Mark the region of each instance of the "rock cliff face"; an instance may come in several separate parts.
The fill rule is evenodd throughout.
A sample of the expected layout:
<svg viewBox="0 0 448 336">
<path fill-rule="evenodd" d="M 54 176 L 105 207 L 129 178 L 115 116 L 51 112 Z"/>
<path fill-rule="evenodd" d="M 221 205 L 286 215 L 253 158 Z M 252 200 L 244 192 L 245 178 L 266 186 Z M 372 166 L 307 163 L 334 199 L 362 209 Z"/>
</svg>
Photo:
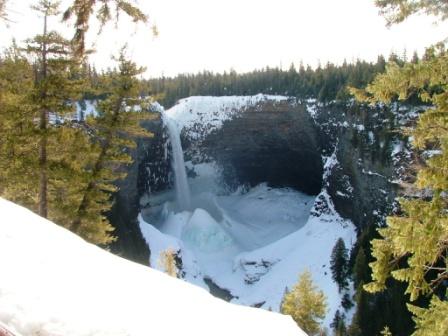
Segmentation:
<svg viewBox="0 0 448 336">
<path fill-rule="evenodd" d="M 211 133 L 199 144 L 192 143 L 186 152 L 200 152 L 212 159 L 222 168 L 226 182 L 231 185 L 247 184 L 253 186 L 265 182 L 274 187 L 291 187 L 312 195 L 316 195 L 320 192 L 322 185 L 322 158 L 315 125 L 304 107 L 286 101 L 282 102 L 273 102 L 267 101 L 256 106 L 250 107 L 234 119 L 226 121 L 221 128 Z"/>
<path fill-rule="evenodd" d="M 394 114 L 387 108 L 374 108 L 353 104 L 343 105 L 333 104 L 329 106 L 315 106 L 315 121 L 319 128 L 319 136 L 324 155 L 334 154 L 336 158 L 336 163 L 332 169 L 328 181 L 327 189 L 336 209 L 340 215 L 351 220 L 355 224 L 359 231 L 370 224 L 384 221 L 386 215 L 390 214 L 397 192 L 397 186 L 394 182 L 394 169 L 391 154 L 394 139 L 391 130 L 395 127 L 393 122 Z"/>
<path fill-rule="evenodd" d="M 397 125 L 397 114 L 387 108 L 368 108 L 352 104 L 320 106 L 312 102 L 300 104 L 291 99 L 275 100 L 263 99 L 243 107 L 232 107 L 225 120 L 219 121 L 219 127 L 210 127 L 203 121 L 192 122 L 181 132 L 186 158 L 194 163 L 213 161 L 222 169 L 225 183 L 230 186 L 245 184 L 252 186 L 262 182 L 275 186 L 291 187 L 311 195 L 316 195 L 325 187 L 339 213 L 353 222 L 360 230 L 371 223 L 383 220 L 390 210 L 397 192 L 397 186 L 392 180 L 397 177 L 392 154 L 399 137 L 391 132 Z M 111 219 L 119 239 L 112 249 L 128 258 L 147 263 L 148 248 L 143 241 L 135 219 L 139 211 L 141 195 L 165 190 L 171 186 L 170 148 L 161 118 L 143 123 L 145 127 L 156 135 L 153 139 L 138 140 L 138 148 L 132 152 L 135 162 L 129 169 L 127 178 L 121 182 L 115 205 L 111 213 Z M 325 186 L 323 180 L 325 158 L 334 155 L 335 159 L 331 168 L 326 170 Z M 195 113 L 194 108 L 199 108 L 197 101 L 186 112 L 189 118 Z M 207 122 L 216 124 L 219 112 L 214 112 Z M 204 131 L 199 136 L 198 129 Z M 202 106 L 201 111 L 207 110 Z"/>
<path fill-rule="evenodd" d="M 162 122 L 159 116 L 155 119 L 142 122 L 142 126 L 155 135 L 150 138 L 141 138 L 135 139 L 137 143 L 137 147 L 129 151 L 134 163 L 124 168 L 127 174 L 126 178 L 117 182 L 119 190 L 115 195 L 114 204 L 108 216 L 108 217 L 115 229 L 114 234 L 118 239 L 111 247 L 112 252 L 134 261 L 144 264 L 148 264 L 149 256 L 150 251 L 142 235 L 138 225 L 137 219 L 140 209 L 140 199 L 143 193 L 151 190 L 156 191 L 162 190 L 168 186 L 167 174 L 169 163 L 166 159 L 166 140 Z"/>
</svg>

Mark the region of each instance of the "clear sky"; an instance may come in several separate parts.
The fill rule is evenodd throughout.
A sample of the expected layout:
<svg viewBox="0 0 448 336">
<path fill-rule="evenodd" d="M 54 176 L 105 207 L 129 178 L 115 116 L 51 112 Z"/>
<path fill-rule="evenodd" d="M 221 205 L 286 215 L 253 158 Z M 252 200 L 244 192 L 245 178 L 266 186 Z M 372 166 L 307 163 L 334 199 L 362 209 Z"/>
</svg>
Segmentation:
<svg viewBox="0 0 448 336">
<path fill-rule="evenodd" d="M 160 33 L 158 37 L 154 39 L 149 25 L 135 25 L 123 18 L 116 29 L 113 24 L 108 25 L 101 35 L 91 34 L 90 38 L 98 52 L 91 59 L 99 69 L 111 64 L 110 56 L 118 51 L 123 44 L 128 43 L 129 53 L 138 64 L 147 67 L 147 75 L 152 77 L 205 70 L 220 72 L 232 69 L 243 72 L 267 66 L 281 66 L 286 69 L 293 62 L 297 65 L 302 61 L 313 66 L 329 61 L 340 63 L 345 59 L 350 61 L 356 58 L 374 61 L 379 53 L 387 55 L 392 51 L 401 54 L 406 49 L 409 57 L 415 49 L 420 53 L 430 44 L 444 39 L 447 35 L 448 23 L 433 25 L 434 18 L 414 17 L 401 24 L 386 29 L 384 18 L 380 17 L 371 0 L 185 0 L 139 0 L 138 4 L 150 17 L 150 24 L 156 24 Z M 9 0 L 10 27 L 0 26 L 0 46 L 8 45 L 13 35 L 20 41 L 41 31 L 40 19 L 28 8 L 33 1 Z M 71 0 L 62 0 L 63 7 Z M 63 27 L 67 32 L 71 32 L 69 27 Z"/>
</svg>

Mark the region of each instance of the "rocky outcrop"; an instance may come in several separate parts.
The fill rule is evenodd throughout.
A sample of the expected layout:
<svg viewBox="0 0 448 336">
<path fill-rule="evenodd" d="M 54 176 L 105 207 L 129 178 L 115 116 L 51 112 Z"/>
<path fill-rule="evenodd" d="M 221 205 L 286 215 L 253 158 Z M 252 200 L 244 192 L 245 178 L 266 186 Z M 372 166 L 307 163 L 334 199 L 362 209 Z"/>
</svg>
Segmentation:
<svg viewBox="0 0 448 336">
<path fill-rule="evenodd" d="M 246 184 L 252 186 L 265 182 L 274 187 L 292 187 L 311 195 L 316 195 L 321 191 L 323 166 L 322 168 L 321 150 L 319 146 L 316 128 L 305 108 L 290 101 L 275 102 L 267 101 L 246 109 L 235 118 L 224 122 L 222 127 L 208 135 L 200 144 L 200 148 L 195 148 L 196 144 L 192 143 L 186 152 L 188 153 L 195 149 L 216 162 L 222 167 L 226 182 L 231 185 L 237 185 Z"/>
<path fill-rule="evenodd" d="M 122 180 L 117 181 L 118 191 L 114 196 L 114 203 L 112 208 L 108 215 L 109 220 L 115 229 L 114 234 L 118 239 L 110 246 L 111 251 L 128 259 L 147 265 L 150 255 L 150 251 L 142 235 L 137 221 L 137 217 L 141 208 L 140 201 L 141 195 L 149 190 L 157 191 L 166 188 L 168 184 L 168 180 L 167 176 L 169 164 L 165 158 L 166 148 L 166 140 L 160 115 L 158 115 L 152 120 L 143 121 L 141 125 L 154 135 L 150 138 L 139 138 L 135 139 L 137 144 L 136 148 L 130 150 L 129 154 L 133 159 L 133 164 L 123 168 L 128 175 Z"/>
<path fill-rule="evenodd" d="M 396 115 L 387 107 L 371 107 L 354 104 L 335 104 L 324 106 L 314 106 L 315 120 L 320 129 L 319 136 L 324 155 L 335 154 L 336 160 L 327 182 L 327 190 L 339 214 L 345 218 L 352 220 L 359 230 L 371 224 L 384 222 L 386 216 L 392 212 L 394 202 L 399 188 L 394 180 L 395 171 L 391 154 L 394 141 L 398 135 L 394 132 Z"/>
</svg>

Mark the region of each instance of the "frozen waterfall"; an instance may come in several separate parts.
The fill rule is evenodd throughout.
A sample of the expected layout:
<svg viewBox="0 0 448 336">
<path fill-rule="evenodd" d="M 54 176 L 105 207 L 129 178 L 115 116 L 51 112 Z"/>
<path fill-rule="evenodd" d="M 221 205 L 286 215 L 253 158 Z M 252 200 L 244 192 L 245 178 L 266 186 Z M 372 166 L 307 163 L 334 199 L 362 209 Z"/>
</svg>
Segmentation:
<svg viewBox="0 0 448 336">
<path fill-rule="evenodd" d="M 167 127 L 172 148 L 172 166 L 174 174 L 175 180 L 175 188 L 177 201 L 179 210 L 186 210 L 190 209 L 191 205 L 191 200 L 190 189 L 188 183 L 182 147 L 180 137 L 180 131 L 176 122 L 164 113 L 163 118 L 164 123 Z"/>
</svg>

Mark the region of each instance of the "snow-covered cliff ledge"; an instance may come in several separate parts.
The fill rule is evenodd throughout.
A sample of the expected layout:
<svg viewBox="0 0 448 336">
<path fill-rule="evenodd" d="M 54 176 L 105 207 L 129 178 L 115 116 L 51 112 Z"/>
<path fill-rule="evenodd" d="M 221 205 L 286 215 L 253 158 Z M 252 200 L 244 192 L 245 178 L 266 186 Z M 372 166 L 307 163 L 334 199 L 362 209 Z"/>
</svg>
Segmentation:
<svg viewBox="0 0 448 336">
<path fill-rule="evenodd" d="M 17 335 L 65 335 L 183 335 L 305 335 L 289 317 L 257 309 L 233 305 L 214 298 L 202 289 L 115 256 L 88 243 L 64 229 L 6 200 L 0 199 L 0 322 Z"/>
<path fill-rule="evenodd" d="M 290 97 L 282 96 L 258 94 L 253 96 L 194 96 L 182 99 L 173 107 L 166 111 L 167 115 L 177 122 L 179 130 L 184 130 L 186 137 L 192 140 L 201 140 L 209 134 L 221 128 L 224 122 L 239 116 L 248 108 L 255 107 L 259 104 L 269 102 L 274 103 L 295 101 L 295 99 Z"/>
</svg>

